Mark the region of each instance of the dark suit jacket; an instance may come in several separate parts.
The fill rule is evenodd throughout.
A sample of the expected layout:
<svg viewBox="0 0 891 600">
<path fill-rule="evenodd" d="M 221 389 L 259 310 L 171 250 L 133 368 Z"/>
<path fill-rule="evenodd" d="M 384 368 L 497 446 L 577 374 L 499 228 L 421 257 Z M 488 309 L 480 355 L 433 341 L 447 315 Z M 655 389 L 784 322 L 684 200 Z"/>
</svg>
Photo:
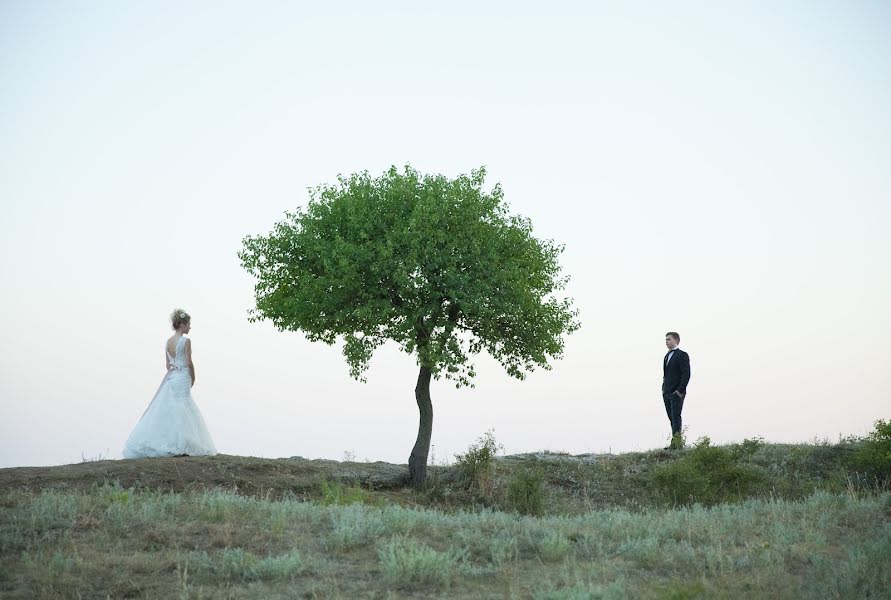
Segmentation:
<svg viewBox="0 0 891 600">
<path fill-rule="evenodd" d="M 663 384 L 662 388 L 663 394 L 670 394 L 676 391 L 686 395 L 686 388 L 691 376 L 689 355 L 682 350 L 676 349 L 667 365 L 668 352 L 663 359 Z"/>
</svg>

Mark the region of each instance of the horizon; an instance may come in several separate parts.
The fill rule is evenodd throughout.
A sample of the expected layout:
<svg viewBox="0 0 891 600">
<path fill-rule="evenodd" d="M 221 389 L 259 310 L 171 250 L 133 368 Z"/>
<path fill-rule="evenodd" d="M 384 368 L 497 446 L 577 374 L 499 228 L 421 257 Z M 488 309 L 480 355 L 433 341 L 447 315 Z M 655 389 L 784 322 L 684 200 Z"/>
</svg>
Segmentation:
<svg viewBox="0 0 891 600">
<path fill-rule="evenodd" d="M 89 1 L 76 5 L 0 3 L 0 186 L 3 295 L 0 299 L 0 467 L 70 464 L 97 457 L 119 458 L 124 442 L 151 399 L 164 372 L 163 349 L 169 312 L 178 306 L 192 314 L 197 402 L 220 454 L 406 462 L 417 432 L 414 359 L 387 343 L 373 357 L 365 384 L 351 380 L 341 351 L 248 319 L 254 283 L 236 258 L 244 236 L 268 233 L 287 211 L 306 205 L 307 189 L 362 170 L 376 176 L 392 165 L 452 176 L 486 165 L 486 190 L 500 183 L 512 212 L 531 219 L 535 235 L 566 246 L 561 262 L 582 328 L 565 339 L 564 358 L 518 382 L 485 354 L 476 357 L 476 388 L 457 390 L 445 380 L 433 381 L 433 460 L 450 459 L 491 429 L 507 451 L 623 452 L 662 448 L 671 433 L 659 393 L 665 332 L 678 331 L 693 368 L 683 413 L 689 443 L 706 434 L 719 445 L 757 436 L 770 443 L 797 443 L 866 434 L 876 420 L 891 417 L 891 313 L 891 173 L 891 8 L 882 2 L 751 4 L 681 2 L 670 6 L 559 3 L 546 9 L 508 4 L 287 6 L 248 7 L 234 3 L 108 5 Z"/>
</svg>

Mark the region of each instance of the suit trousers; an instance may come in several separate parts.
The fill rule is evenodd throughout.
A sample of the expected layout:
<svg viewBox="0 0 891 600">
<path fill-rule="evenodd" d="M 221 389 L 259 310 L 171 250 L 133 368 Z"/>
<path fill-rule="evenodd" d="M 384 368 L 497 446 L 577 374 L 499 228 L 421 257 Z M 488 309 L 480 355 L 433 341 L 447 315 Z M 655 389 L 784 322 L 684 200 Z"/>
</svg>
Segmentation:
<svg viewBox="0 0 891 600">
<path fill-rule="evenodd" d="M 672 435 L 681 432 L 682 426 L 682 420 L 681 415 L 684 399 L 674 392 L 663 393 L 663 398 L 666 410 L 666 412 L 671 424 Z"/>
</svg>

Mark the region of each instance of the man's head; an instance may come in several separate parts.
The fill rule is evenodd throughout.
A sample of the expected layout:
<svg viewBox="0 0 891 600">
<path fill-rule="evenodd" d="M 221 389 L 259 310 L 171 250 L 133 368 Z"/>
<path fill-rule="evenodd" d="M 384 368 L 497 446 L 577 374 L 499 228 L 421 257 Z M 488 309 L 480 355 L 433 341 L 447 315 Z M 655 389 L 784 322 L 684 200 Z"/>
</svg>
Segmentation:
<svg viewBox="0 0 891 600">
<path fill-rule="evenodd" d="M 673 350 L 678 347 L 680 339 L 678 332 L 668 332 L 665 337 L 665 341 L 666 345 L 669 350 Z"/>
</svg>

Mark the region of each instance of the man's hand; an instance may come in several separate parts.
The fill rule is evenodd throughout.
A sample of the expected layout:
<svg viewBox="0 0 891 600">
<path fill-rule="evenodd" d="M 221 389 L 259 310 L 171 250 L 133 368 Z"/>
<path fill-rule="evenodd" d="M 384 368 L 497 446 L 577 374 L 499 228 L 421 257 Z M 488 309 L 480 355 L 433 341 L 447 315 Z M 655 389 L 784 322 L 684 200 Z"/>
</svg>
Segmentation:
<svg viewBox="0 0 891 600">
<path fill-rule="evenodd" d="M 677 390 L 676 389 L 674 393 L 679 396 L 679 397 L 683 399 L 685 396 L 686 395 L 681 393 Z"/>
</svg>

